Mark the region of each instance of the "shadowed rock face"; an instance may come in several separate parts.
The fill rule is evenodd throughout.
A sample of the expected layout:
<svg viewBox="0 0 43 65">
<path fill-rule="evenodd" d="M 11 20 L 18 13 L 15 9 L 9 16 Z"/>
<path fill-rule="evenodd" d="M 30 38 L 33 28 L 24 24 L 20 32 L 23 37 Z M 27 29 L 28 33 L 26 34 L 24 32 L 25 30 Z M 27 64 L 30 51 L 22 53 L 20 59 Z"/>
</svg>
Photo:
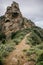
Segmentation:
<svg viewBox="0 0 43 65">
<path fill-rule="evenodd" d="M 10 5 L 12 6 L 8 6 L 4 16 L 5 17 L 1 19 L 0 22 L 1 25 L 0 26 L 2 25 L 2 32 L 4 32 L 6 36 L 8 36 L 9 37 L 13 31 L 14 32 L 15 32 L 22 29 L 34 26 L 36 25 L 30 20 L 27 20 L 27 18 L 24 18 L 21 13 L 19 7 L 18 3 L 14 2 Z M 3 21 L 3 19 L 4 19 L 4 20 Z M 1 23 L 1 21 L 2 21 L 2 22 Z"/>
</svg>

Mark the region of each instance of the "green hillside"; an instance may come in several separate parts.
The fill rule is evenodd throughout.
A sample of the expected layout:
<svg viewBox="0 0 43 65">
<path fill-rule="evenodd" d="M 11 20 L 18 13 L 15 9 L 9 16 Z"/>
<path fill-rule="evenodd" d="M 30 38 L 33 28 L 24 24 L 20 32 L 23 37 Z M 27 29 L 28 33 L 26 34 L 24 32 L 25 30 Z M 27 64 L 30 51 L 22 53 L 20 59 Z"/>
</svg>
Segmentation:
<svg viewBox="0 0 43 65">
<path fill-rule="evenodd" d="M 11 39 L 7 40 L 6 40 L 4 35 L 3 34 L 2 36 L 0 32 L 0 41 L 1 39 L 2 41 L 0 44 L 0 64 L 3 65 L 2 62 L 3 64 L 4 60 L 9 54 L 11 52 L 15 49 L 14 47 L 20 43 L 25 36 L 27 34 L 31 32 L 31 35 L 27 37 L 27 39 L 26 44 L 31 46 L 30 50 L 27 50 L 26 53 L 32 55 L 33 54 L 37 55 L 36 56 L 35 60 L 33 57 L 33 61 L 34 59 L 37 64 L 35 65 L 42 65 L 43 63 L 43 29 L 42 29 L 38 27 L 34 27 L 32 28 L 28 28 L 23 30 L 17 31 L 15 34 L 14 31 L 11 35 Z M 28 55 L 26 56 L 30 57 Z M 29 62 L 29 57 L 28 59 Z M 42 55 L 42 56 L 41 57 L 41 55 Z"/>
</svg>

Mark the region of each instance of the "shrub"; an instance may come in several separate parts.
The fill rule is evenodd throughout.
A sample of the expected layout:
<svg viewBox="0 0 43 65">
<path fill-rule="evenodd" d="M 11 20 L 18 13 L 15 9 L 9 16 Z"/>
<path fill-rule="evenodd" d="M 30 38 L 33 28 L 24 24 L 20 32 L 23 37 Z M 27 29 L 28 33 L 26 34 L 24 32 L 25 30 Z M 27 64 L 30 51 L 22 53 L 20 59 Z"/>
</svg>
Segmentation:
<svg viewBox="0 0 43 65">
<path fill-rule="evenodd" d="M 4 51 L 3 52 L 2 56 L 5 57 L 7 57 L 9 53 L 10 52 Z"/>
<path fill-rule="evenodd" d="M 5 50 L 9 52 L 11 52 L 14 48 L 11 46 L 7 46 L 7 48 Z"/>
<path fill-rule="evenodd" d="M 43 65 L 43 61 L 39 62 L 35 65 Z"/>
<path fill-rule="evenodd" d="M 34 32 L 39 36 L 42 41 L 43 41 L 43 36 L 41 32 L 40 31 L 40 30 L 35 29 Z"/>
<path fill-rule="evenodd" d="M 0 40 L 6 39 L 6 35 L 4 33 L 0 33 Z"/>
<path fill-rule="evenodd" d="M 5 44 L 5 39 L 4 40 L 3 38 L 2 43 Z"/>
<path fill-rule="evenodd" d="M 2 61 L 0 59 L 0 65 L 4 65 Z"/>
<path fill-rule="evenodd" d="M 30 44 L 36 46 L 34 45 L 39 45 L 41 42 L 40 38 L 32 31 L 31 35 L 27 37 L 27 44 Z"/>
<path fill-rule="evenodd" d="M 3 59 L 0 55 L 0 65 L 4 65 L 3 60 Z"/>
<path fill-rule="evenodd" d="M 37 62 L 43 61 L 43 53 L 41 54 L 40 54 L 37 60 Z"/>
<path fill-rule="evenodd" d="M 36 49 L 37 48 L 41 50 L 43 50 L 43 43 L 39 44 L 41 45 L 36 45 Z"/>
<path fill-rule="evenodd" d="M 12 32 L 11 37 L 12 40 L 16 34 L 17 33 Z"/>
</svg>

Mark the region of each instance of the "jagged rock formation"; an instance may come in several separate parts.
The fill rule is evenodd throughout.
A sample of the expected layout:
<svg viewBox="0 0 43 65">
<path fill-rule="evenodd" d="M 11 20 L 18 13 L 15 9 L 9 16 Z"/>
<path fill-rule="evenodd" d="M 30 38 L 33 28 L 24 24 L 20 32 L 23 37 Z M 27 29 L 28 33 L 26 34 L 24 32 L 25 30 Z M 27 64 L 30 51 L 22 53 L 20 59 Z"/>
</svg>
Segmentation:
<svg viewBox="0 0 43 65">
<path fill-rule="evenodd" d="M 4 16 L 0 17 L 0 28 L 1 32 L 3 32 L 7 37 L 11 36 L 11 33 L 14 32 L 19 31 L 17 30 L 22 30 L 22 29 L 30 27 L 31 29 L 32 26 L 36 26 L 35 25 L 32 21 L 27 19 L 28 18 L 23 17 L 19 8 L 19 7 L 18 3 L 14 2 L 11 4 L 12 5 L 7 7 L 7 11 L 6 11 Z"/>
</svg>

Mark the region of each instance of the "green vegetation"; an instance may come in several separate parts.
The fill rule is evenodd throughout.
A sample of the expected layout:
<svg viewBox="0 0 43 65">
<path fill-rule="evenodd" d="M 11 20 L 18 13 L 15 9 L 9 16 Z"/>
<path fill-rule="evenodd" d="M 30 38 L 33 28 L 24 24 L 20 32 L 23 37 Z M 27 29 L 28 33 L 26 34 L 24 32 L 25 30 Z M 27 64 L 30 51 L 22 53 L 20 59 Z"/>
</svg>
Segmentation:
<svg viewBox="0 0 43 65">
<path fill-rule="evenodd" d="M 41 43 L 42 42 L 39 36 L 33 32 L 32 32 L 30 36 L 27 37 L 27 44 L 29 44 L 36 45 Z"/>
<path fill-rule="evenodd" d="M 15 42 L 14 44 L 13 40 L 9 40 L 8 42 L 7 40 L 5 44 L 0 43 L 0 65 L 2 65 L 3 61 L 4 63 L 4 58 L 6 58 L 9 54 L 11 52 L 15 49 Z"/>
<path fill-rule="evenodd" d="M 42 41 L 43 41 L 43 29 L 40 28 L 35 26 L 34 28 L 33 26 L 33 31 L 39 36 Z"/>
<path fill-rule="evenodd" d="M 43 43 L 40 44 L 35 46 L 32 46 L 32 49 L 31 47 L 28 51 L 27 49 L 26 56 L 28 56 L 28 61 L 33 60 L 36 62 L 36 65 L 43 65 L 43 48 L 40 47 L 43 47 Z"/>
<path fill-rule="evenodd" d="M 32 27 L 34 28 L 28 28 L 23 30 L 17 31 L 15 34 L 14 31 L 11 35 L 11 40 L 8 40 L 7 42 L 5 34 L 1 33 L 0 34 L 0 42 L 1 40 L 0 45 L 0 65 L 4 65 L 2 64 L 4 60 L 3 59 L 9 55 L 9 53 L 13 51 L 14 48 L 15 50 L 15 45 L 18 45 L 25 36 L 27 34 L 31 32 L 31 36 L 30 34 L 27 38 L 26 44 L 31 45 L 32 46 L 30 50 L 23 49 L 25 50 L 22 51 L 27 53 L 26 54 L 28 57 L 28 61 L 33 60 L 36 62 L 36 65 L 43 65 L 43 30 L 37 27 Z M 35 55 L 36 56 L 32 58 L 31 55 L 33 55 L 33 57 L 35 53 Z"/>
<path fill-rule="evenodd" d="M 4 33 L 0 32 L 0 42 L 1 40 L 4 45 L 6 40 L 6 35 Z"/>
<path fill-rule="evenodd" d="M 6 42 L 6 44 L 0 44 L 0 55 L 2 55 L 2 57 L 6 57 L 8 54 L 10 52 L 14 49 L 15 43 L 14 44 L 12 40 L 12 42 L 10 41 L 11 42 Z"/>
<path fill-rule="evenodd" d="M 5 34 L 1 32 L 0 35 L 0 40 L 6 39 L 6 38 Z"/>
<path fill-rule="evenodd" d="M 14 34 L 12 39 L 13 39 L 16 44 L 18 45 L 19 42 L 23 39 L 25 35 L 31 32 L 31 36 L 30 34 L 27 38 L 26 44 L 28 44 L 32 46 L 30 50 L 25 50 L 24 48 L 23 52 L 26 52 L 26 54 L 28 57 L 27 61 L 28 59 L 28 61 L 32 60 L 35 61 L 36 65 L 43 65 L 43 30 L 41 28 L 37 27 L 34 27 L 30 29 L 25 29 L 21 31 L 19 31 L 15 34 Z M 34 55 L 36 56 L 32 58 L 31 56 L 35 56 Z"/>
<path fill-rule="evenodd" d="M 2 61 L 0 59 L 0 65 L 4 65 Z"/>
<path fill-rule="evenodd" d="M 14 39 L 14 41 L 16 44 L 17 46 L 19 42 L 23 39 L 25 35 L 29 33 L 31 30 L 30 28 L 27 29 L 26 29 L 19 31 L 15 32 L 17 33 L 12 33 L 11 38 L 12 39 Z"/>
<path fill-rule="evenodd" d="M 31 35 L 27 37 L 27 44 L 36 45 L 37 45 L 43 42 L 43 30 L 41 28 L 37 27 L 32 27 L 34 28 L 29 28 L 22 30 L 15 32 L 17 33 L 12 33 L 11 38 L 12 39 L 14 39 L 14 41 L 16 44 L 17 46 L 19 42 L 23 39 L 25 35 L 31 32 Z"/>
<path fill-rule="evenodd" d="M 39 62 L 35 65 L 43 65 L 43 61 Z"/>
<path fill-rule="evenodd" d="M 43 65 L 43 50 L 42 53 L 38 56 L 37 63 L 35 64 L 39 65 Z"/>
</svg>

